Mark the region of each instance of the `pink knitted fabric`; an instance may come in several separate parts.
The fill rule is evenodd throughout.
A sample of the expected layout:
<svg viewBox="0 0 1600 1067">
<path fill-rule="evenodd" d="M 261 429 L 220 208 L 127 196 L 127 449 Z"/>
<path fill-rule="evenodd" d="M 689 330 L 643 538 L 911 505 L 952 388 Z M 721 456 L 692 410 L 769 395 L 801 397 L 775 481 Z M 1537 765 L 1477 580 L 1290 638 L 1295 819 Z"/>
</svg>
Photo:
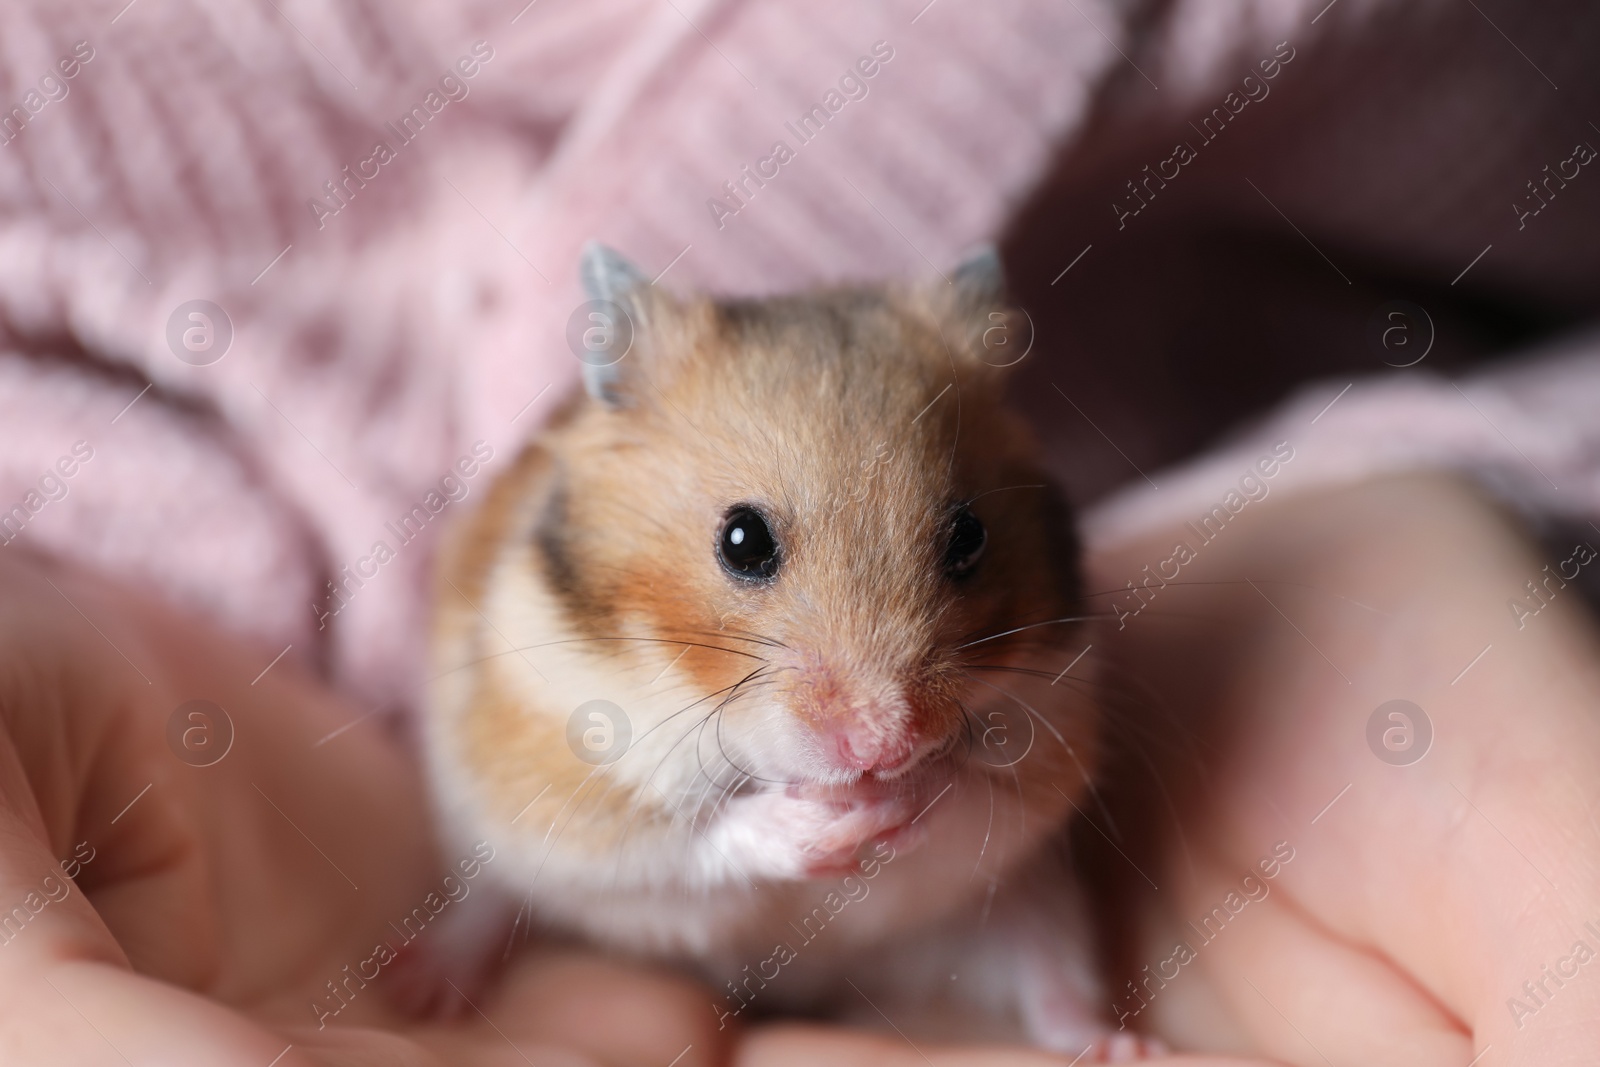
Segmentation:
<svg viewBox="0 0 1600 1067">
<path fill-rule="evenodd" d="M 188 609 L 260 642 L 264 668 L 283 648 L 378 703 L 410 701 L 423 674 L 429 566 L 440 526 L 483 488 L 577 376 L 565 323 L 581 300 L 574 269 L 581 242 L 598 236 L 669 284 L 754 294 L 829 280 L 939 271 L 973 243 L 995 237 L 1050 164 L 1091 168 L 1118 153 L 1170 154 L 1171 124 L 1208 108 L 1279 41 L 1292 40 L 1303 91 L 1262 126 L 1330 105 L 1305 86 L 1346 84 L 1338 53 L 1350 39 L 1390 35 L 1398 44 L 1489 30 L 1461 5 L 1350 0 L 1181 0 L 1168 4 L 943 0 L 882 3 L 417 0 L 404 6 L 369 0 L 135 0 L 66 7 L 52 0 L 9 0 L 0 18 L 0 107 L 22 109 L 0 136 L 0 515 L 24 509 L 0 540 L 73 557 L 156 589 Z M 1470 220 L 1427 200 L 1424 145 L 1393 180 L 1424 198 L 1407 254 L 1456 263 L 1476 250 Z M 1592 255 L 1576 230 L 1589 208 L 1484 266 L 1581 282 Z M 193 299 L 221 305 L 234 332 L 225 357 L 201 367 L 178 358 L 168 340 L 169 319 Z M 1439 100 L 1442 140 L 1486 136 L 1481 182 L 1518 192 L 1523 162 L 1478 126 L 1495 102 Z M 1328 198 L 1329 173 L 1278 203 L 1303 229 L 1360 228 L 1359 201 Z M 1593 436 L 1562 436 L 1600 393 L 1594 374 L 1578 369 L 1559 420 L 1520 422 L 1571 461 Z M 1518 40 L 1562 72 L 1578 67 L 1580 38 L 1548 20 L 1543 38 Z M 1342 105 L 1372 115 L 1372 137 L 1382 137 L 1382 81 Z M 1440 64 L 1441 85 L 1494 85 L 1494 80 Z M 1164 503 L 1119 503 L 1118 517 L 1148 514 Z"/>
</svg>

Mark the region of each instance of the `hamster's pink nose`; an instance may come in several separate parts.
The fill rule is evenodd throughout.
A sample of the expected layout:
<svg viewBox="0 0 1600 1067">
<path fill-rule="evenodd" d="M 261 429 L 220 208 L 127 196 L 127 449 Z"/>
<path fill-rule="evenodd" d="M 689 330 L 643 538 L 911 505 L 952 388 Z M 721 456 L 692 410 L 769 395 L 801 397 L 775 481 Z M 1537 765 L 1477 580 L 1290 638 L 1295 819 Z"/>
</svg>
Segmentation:
<svg viewBox="0 0 1600 1067">
<path fill-rule="evenodd" d="M 915 741 L 908 735 L 901 733 L 889 735 L 858 729 L 840 729 L 835 735 L 835 746 L 842 765 L 852 770 L 886 772 L 900 768 L 910 760 L 916 748 Z"/>
</svg>

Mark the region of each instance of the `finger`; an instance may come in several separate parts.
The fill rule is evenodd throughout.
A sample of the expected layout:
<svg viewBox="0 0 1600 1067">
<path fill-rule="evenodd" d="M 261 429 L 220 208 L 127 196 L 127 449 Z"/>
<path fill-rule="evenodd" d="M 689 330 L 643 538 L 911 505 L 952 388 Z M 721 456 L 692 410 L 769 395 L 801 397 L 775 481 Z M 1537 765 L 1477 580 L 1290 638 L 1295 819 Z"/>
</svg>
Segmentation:
<svg viewBox="0 0 1600 1067">
<path fill-rule="evenodd" d="M 58 931 L 76 953 L 110 960 L 132 955 L 148 973 L 197 981 L 215 967 L 215 914 L 202 905 L 205 879 L 194 822 L 175 801 L 166 767 L 141 755 L 149 744 L 129 731 L 130 710 L 160 703 L 165 688 L 139 637 L 67 573 L 31 568 L 9 559 L 0 564 L 0 886 L 10 891 L 0 909 L 49 891 L 59 878 L 68 893 L 42 924 L 50 928 L 71 912 L 79 921 Z M 26 907 L 0 922 L 0 944 L 8 941 L 30 923 Z M 127 936 L 107 949 L 107 918 Z M 127 656 L 146 662 L 153 677 L 141 677 Z M 100 900 L 101 908 L 88 908 L 84 894 Z M 43 940 L 36 933 L 29 941 L 36 950 Z M 101 618 L 98 631 L 86 611 Z"/>
<path fill-rule="evenodd" d="M 20 884 L 36 885 L 54 857 L 93 856 L 72 873 L 136 970 L 239 1003 L 277 998 L 292 1022 L 316 1018 L 309 1006 L 391 931 L 387 923 L 423 903 L 441 877 L 427 848 L 432 831 L 413 765 L 377 720 L 320 745 L 333 728 L 361 720 L 362 709 L 348 707 L 285 662 L 263 671 L 273 657 L 222 638 L 136 597 L 73 573 L 40 570 L 9 557 L 0 561 L 0 729 L 14 745 L 15 757 L 0 766 L 0 799 L 19 820 L 13 837 L 0 836 L 0 885 L 4 885 L 6 843 L 31 838 L 44 844 Z M 167 730 L 175 710 L 197 696 L 211 702 L 230 743 L 209 760 L 188 759 Z M 368 995 L 345 1021 L 371 1016 L 377 997 Z"/>
<path fill-rule="evenodd" d="M 1271 533 L 1221 541 L 1184 573 L 1201 585 L 1162 593 L 1169 605 L 1197 604 L 1243 625 L 1209 655 L 1197 633 L 1142 654 L 1146 675 L 1229 762 L 1206 783 L 1171 761 L 1160 785 L 1177 793 L 1190 848 L 1227 856 L 1242 874 L 1279 839 L 1290 839 L 1300 855 L 1273 884 L 1339 941 L 1354 946 L 1414 982 L 1474 1036 L 1466 1061 L 1494 1046 L 1484 1064 L 1553 1064 L 1578 1034 L 1600 1042 L 1600 983 L 1572 979 L 1599 952 L 1600 884 L 1584 784 L 1600 780 L 1600 642 L 1571 600 L 1554 599 L 1523 632 L 1506 609 L 1506 595 L 1543 571 L 1509 524 L 1471 494 L 1440 479 L 1382 483 L 1261 513 Z M 1386 761 L 1364 732 L 1376 708 L 1403 694 L 1432 719 L 1434 742 L 1425 759 Z M 1192 921 L 1222 898 L 1196 892 L 1157 903 Z M 1352 981 L 1383 982 L 1353 959 L 1324 962 Z M 1322 976 L 1306 973 L 1285 985 L 1337 996 Z M 1134 641 L 1160 644 L 1159 628 L 1129 629 Z"/>
<path fill-rule="evenodd" d="M 499 1049 L 535 1041 L 618 1067 L 709 1067 L 726 1062 L 733 1029 L 718 1029 L 711 993 L 702 985 L 674 973 L 645 970 L 578 953 L 550 950 L 524 956 L 514 963 L 504 982 L 487 997 L 468 1002 L 466 1017 L 499 1035 Z M 442 1038 L 436 1031 L 420 1032 L 423 1041 L 436 1042 Z M 441 1040 L 455 1040 L 456 1034 L 448 1033 Z"/>
<path fill-rule="evenodd" d="M 1474 1054 L 1467 1028 L 1388 961 L 1335 936 L 1306 917 L 1285 894 L 1273 892 L 1249 904 L 1196 950 L 1194 958 L 1182 966 L 1158 964 L 1139 988 L 1147 1003 L 1136 1013 L 1142 1026 L 1152 1023 L 1178 1047 L 1248 1047 L 1285 1062 L 1312 1067 L 1355 1062 L 1370 1067 L 1464 1067 Z M 1197 892 L 1221 901 L 1234 887 L 1223 878 L 1210 876 Z M 1192 928 L 1171 935 L 1199 941 Z"/>
<path fill-rule="evenodd" d="M 950 1047 L 910 1042 L 904 1038 L 809 1025 L 779 1024 L 754 1028 L 740 1041 L 733 1058 L 733 1067 L 814 1067 L 817 1063 L 837 1067 L 1068 1067 L 1072 1058 L 1033 1049 L 1008 1046 L 978 1046 Z M 1226 1057 L 1172 1056 L 1140 1061 L 1140 1067 L 1270 1067 L 1269 1061 Z"/>
<path fill-rule="evenodd" d="M 0 989 L 6 1009 L 0 1015 L 0 1058 L 9 1063 L 47 1063 L 61 1067 L 103 1067 L 108 1064 L 161 1064 L 165 1067 L 213 1067 L 218 1063 L 287 1067 L 351 1067 L 384 1063 L 407 1067 L 440 1067 L 441 1062 L 415 1045 L 390 1037 L 369 1034 L 355 1041 L 346 1035 L 311 1035 L 293 1041 L 207 999 L 112 964 L 68 960 L 31 970 L 26 981 L 6 981 Z"/>
</svg>

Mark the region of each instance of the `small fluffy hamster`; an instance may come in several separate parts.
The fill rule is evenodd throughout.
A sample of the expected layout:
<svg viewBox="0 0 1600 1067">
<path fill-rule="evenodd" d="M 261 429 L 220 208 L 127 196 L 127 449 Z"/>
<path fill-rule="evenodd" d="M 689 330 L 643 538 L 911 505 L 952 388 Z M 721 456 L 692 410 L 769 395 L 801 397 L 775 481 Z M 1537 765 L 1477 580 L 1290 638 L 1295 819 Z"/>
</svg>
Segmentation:
<svg viewBox="0 0 1600 1067">
<path fill-rule="evenodd" d="M 679 299 L 661 290 L 613 251 L 590 245 L 581 272 L 597 312 L 583 382 L 445 548 L 437 611 L 437 672 L 427 716 L 429 761 L 447 832 L 496 847 L 493 873 L 538 923 L 624 952 L 690 962 L 714 985 L 722 1025 L 771 1009 L 855 1013 L 867 999 L 901 1026 L 968 1006 L 983 1033 L 1014 1032 L 1073 1053 L 1106 1034 L 1077 894 L 1056 855 L 1065 819 L 1090 778 L 1098 712 L 1082 685 L 1051 683 L 1087 644 L 1072 516 L 1037 464 L 1030 433 L 1000 402 L 1006 372 L 983 340 L 1003 319 L 999 259 L 986 251 L 934 284 L 843 289 L 760 300 Z M 1101 1055 L 1131 1055 L 1128 1035 L 1100 1043 Z"/>
</svg>

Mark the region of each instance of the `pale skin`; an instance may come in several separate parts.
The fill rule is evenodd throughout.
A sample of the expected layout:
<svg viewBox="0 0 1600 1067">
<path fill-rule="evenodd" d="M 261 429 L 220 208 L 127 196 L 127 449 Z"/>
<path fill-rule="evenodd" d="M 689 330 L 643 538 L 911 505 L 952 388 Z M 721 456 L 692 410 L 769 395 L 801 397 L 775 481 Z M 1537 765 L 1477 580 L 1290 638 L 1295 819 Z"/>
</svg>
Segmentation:
<svg viewBox="0 0 1600 1067">
<path fill-rule="evenodd" d="M 1585 967 L 1518 1021 L 1505 1004 L 1600 921 L 1600 640 L 1570 589 L 1519 631 L 1505 604 L 1544 563 L 1500 512 L 1446 478 L 1420 478 L 1254 505 L 1113 641 L 1114 671 L 1140 677 L 1148 713 L 1187 723 L 1189 739 L 1146 742 L 1145 784 L 1112 798 L 1128 859 L 1104 849 L 1106 880 L 1132 884 L 1130 971 L 1168 958 L 1183 921 L 1206 915 L 1281 840 L 1295 848 L 1262 902 L 1248 904 L 1136 1017 L 1175 1047 L 1213 1052 L 1152 1062 L 1217 1066 L 1259 1063 L 1465 1066 L 1488 1045 L 1482 1066 L 1580 1064 L 1600 1045 L 1600 959 Z M 380 980 L 320 1029 L 309 1001 L 433 889 L 458 857 L 435 855 L 417 768 L 374 716 L 318 746 L 317 741 L 367 711 L 282 662 L 251 684 L 272 656 L 81 573 L 41 566 L 11 548 L 0 559 L 0 908 L 21 904 L 84 841 L 95 849 L 70 895 L 45 906 L 0 949 L 0 1051 L 17 1062 L 232 1064 L 277 1064 L 536 1064 L 695 1065 L 1063 1065 L 1069 1060 L 1023 1049 L 938 1047 L 896 1036 L 789 1023 L 718 1032 L 709 991 L 686 979 L 567 952 L 528 952 L 453 1023 L 412 1023 L 389 1006 Z M 225 707 L 237 728 L 232 749 L 213 767 L 188 767 L 167 747 L 166 726 L 174 707 L 199 696 Z M 1370 710 L 1396 696 L 1417 702 L 1435 725 L 1432 750 L 1411 767 L 1380 762 L 1364 740 Z M 1093 561 L 1089 589 L 1111 589 L 1169 553 L 1174 531 Z M 1454 686 L 1450 683 L 1485 644 L 1494 645 Z"/>
</svg>

